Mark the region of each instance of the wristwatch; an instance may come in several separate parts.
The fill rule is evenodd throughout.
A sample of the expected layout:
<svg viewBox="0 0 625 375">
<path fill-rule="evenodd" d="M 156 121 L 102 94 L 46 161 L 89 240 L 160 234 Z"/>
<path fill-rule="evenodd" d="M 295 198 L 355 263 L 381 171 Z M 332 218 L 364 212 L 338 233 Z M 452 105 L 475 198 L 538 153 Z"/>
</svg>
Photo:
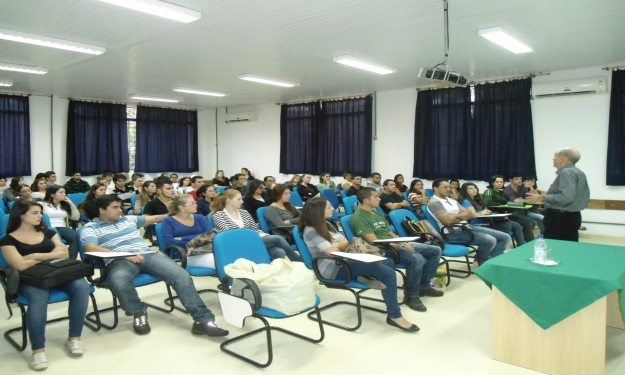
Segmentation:
<svg viewBox="0 0 625 375">
<path fill-rule="evenodd" d="M 405 249 L 405 245 L 401 244 L 400 247 L 401 249 Z"/>
</svg>

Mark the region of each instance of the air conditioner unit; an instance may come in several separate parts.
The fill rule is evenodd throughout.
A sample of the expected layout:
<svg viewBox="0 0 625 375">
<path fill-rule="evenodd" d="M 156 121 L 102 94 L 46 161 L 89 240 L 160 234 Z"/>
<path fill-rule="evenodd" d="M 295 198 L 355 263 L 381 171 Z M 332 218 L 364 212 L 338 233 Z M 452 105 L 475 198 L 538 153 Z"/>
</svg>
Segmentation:
<svg viewBox="0 0 625 375">
<path fill-rule="evenodd" d="M 606 77 L 597 77 L 572 81 L 548 83 L 537 83 L 532 85 L 532 98 L 538 98 L 573 95 L 588 94 L 605 93 L 607 89 L 607 81 Z"/>
<path fill-rule="evenodd" d="M 225 123 L 238 122 L 253 121 L 257 121 L 258 117 L 256 110 L 251 112 L 237 113 L 230 113 L 226 114 L 226 115 Z"/>
</svg>

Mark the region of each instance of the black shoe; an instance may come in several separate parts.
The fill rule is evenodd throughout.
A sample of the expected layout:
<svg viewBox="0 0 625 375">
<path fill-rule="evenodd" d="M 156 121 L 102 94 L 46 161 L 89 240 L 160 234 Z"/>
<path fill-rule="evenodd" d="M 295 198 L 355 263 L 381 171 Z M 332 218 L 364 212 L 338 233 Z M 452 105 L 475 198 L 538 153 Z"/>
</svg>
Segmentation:
<svg viewBox="0 0 625 375">
<path fill-rule="evenodd" d="M 441 297 L 445 294 L 443 293 L 445 292 L 437 290 L 431 287 L 430 288 L 422 290 L 419 291 L 419 296 L 421 297 L 425 296 L 434 297 Z"/>
<path fill-rule="evenodd" d="M 407 328 L 405 328 L 401 326 L 392 320 L 391 318 L 387 317 L 386 322 L 389 325 L 398 328 L 403 331 L 408 332 L 416 332 L 420 330 L 420 329 L 417 325 L 413 324 L 412 325 L 411 327 Z"/>
<path fill-rule="evenodd" d="M 423 312 L 427 311 L 427 309 L 420 299 L 419 297 L 410 297 L 405 300 L 405 304 L 411 309 L 416 311 Z"/>
<path fill-rule="evenodd" d="M 382 282 L 376 279 L 366 277 L 362 276 L 357 276 L 357 281 L 368 286 L 369 288 L 377 290 L 382 290 L 386 289 L 386 285 Z"/>
<path fill-rule="evenodd" d="M 148 322 L 148 318 L 147 311 L 144 311 L 134 314 L 133 328 L 136 334 L 143 335 L 150 333 L 151 329 Z"/>
<path fill-rule="evenodd" d="M 201 323 L 199 322 L 194 322 L 191 333 L 198 335 L 203 335 L 205 334 L 211 337 L 216 337 L 227 336 L 229 333 L 229 331 L 221 328 L 214 322 Z"/>
</svg>

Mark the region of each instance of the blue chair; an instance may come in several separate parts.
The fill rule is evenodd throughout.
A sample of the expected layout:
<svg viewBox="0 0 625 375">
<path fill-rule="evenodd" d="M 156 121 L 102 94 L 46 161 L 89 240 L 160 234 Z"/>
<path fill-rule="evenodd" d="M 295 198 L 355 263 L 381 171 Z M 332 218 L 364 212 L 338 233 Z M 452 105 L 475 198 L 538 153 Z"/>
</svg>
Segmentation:
<svg viewBox="0 0 625 375">
<path fill-rule="evenodd" d="M 159 250 L 173 259 L 180 262 L 182 267 L 192 276 L 200 277 L 209 276 L 216 276 L 217 273 L 215 269 L 206 267 L 193 267 L 187 266 L 186 250 L 179 246 L 174 245 L 166 246 L 162 234 L 162 224 L 158 223 L 155 227 L 156 236 L 158 242 Z M 216 293 L 219 291 L 212 289 L 197 290 L 198 294 L 209 292 Z M 174 308 L 185 313 L 189 312 L 183 307 L 175 305 Z M 169 305 L 170 299 L 165 299 L 164 303 Z M 179 299 L 179 296 L 173 296 L 171 300 Z"/>
<path fill-rule="evenodd" d="M 340 194 L 342 195 L 343 199 L 347 198 L 348 197 L 347 193 L 348 195 L 348 190 L 342 189 L 344 190 L 340 190 Z"/>
<path fill-rule="evenodd" d="M 20 309 L 21 317 L 21 326 L 7 330 L 4 334 L 6 340 L 19 351 L 24 351 L 28 343 L 27 336 L 26 309 L 29 303 L 27 299 L 18 292 L 17 297 L 9 299 L 6 302 L 15 302 Z M 93 308 L 93 313 L 96 317 L 92 320 L 93 324 L 89 321 L 85 321 L 84 324 L 93 331 L 98 331 L 102 328 L 98 312 L 97 302 L 94 296 L 95 288 L 90 284 L 89 291 L 89 296 L 91 300 Z M 52 288 L 47 304 L 69 301 L 69 295 L 60 289 L 56 288 Z M 6 236 L 6 224 L 9 216 L 7 215 L 0 219 L 7 218 L 6 223 L 3 220 L 0 224 L 2 232 L 0 238 Z M 21 344 L 12 338 L 10 334 L 21 331 Z M 9 267 L 2 253 L 0 251 L 0 267 Z M 47 323 L 51 323 L 69 319 L 69 316 L 48 320 Z M 6 288 L 4 279 L 0 279 L 0 288 Z M 10 315 L 14 315 L 9 305 Z M 0 303 L 5 303 L 5 301 L 0 301 Z"/>
<path fill-rule="evenodd" d="M 2 201 L 4 205 L 2 211 L 8 211 L 9 202 L 7 196 L 5 195 L 2 196 Z"/>
<path fill-rule="evenodd" d="M 279 331 L 312 343 L 319 343 L 323 341 L 325 334 L 318 306 L 321 300 L 316 295 L 315 304 L 295 315 L 306 312 L 313 309 L 317 316 L 320 333 L 318 340 L 282 328 L 269 325 L 267 318 L 280 319 L 287 318 L 294 315 L 290 315 L 262 306 L 262 296 L 255 282 L 248 279 L 238 279 L 247 285 L 246 289 L 252 289 L 255 303 L 251 304 L 252 309 L 251 316 L 262 321 L 265 326 L 222 342 L 220 346 L 221 350 L 242 360 L 261 368 L 269 367 L 273 360 L 272 331 Z M 265 264 L 270 263 L 270 258 L 262 241 L 255 230 L 245 228 L 222 232 L 216 235 L 213 242 L 214 246 L 214 253 L 217 271 L 224 293 L 230 294 L 231 279 L 224 271 L 225 266 L 233 263 L 240 258 L 247 259 L 257 264 Z M 241 341 L 259 333 L 266 333 L 267 361 L 262 363 L 253 360 L 228 348 L 230 344 Z"/>
<path fill-rule="evenodd" d="M 354 212 L 354 208 L 353 210 L 354 205 L 358 202 L 356 196 L 351 196 L 343 199 L 343 203 L 346 215 L 352 215 Z"/>
<path fill-rule="evenodd" d="M 434 193 L 433 189 L 426 188 L 425 191 L 425 195 L 426 193 L 427 198 L 433 198 L 431 197 L 435 194 Z"/>
<path fill-rule="evenodd" d="M 12 211 L 13 205 L 14 205 L 16 201 L 10 201 L 12 202 L 8 202 L 8 210 L 10 214 L 11 209 Z"/>
<path fill-rule="evenodd" d="M 5 210 L 0 209 L 0 218 L 6 215 L 8 214 L 4 211 Z"/>
<path fill-rule="evenodd" d="M 139 194 L 135 194 L 130 198 L 131 206 L 130 210 L 134 210 L 135 205 L 136 201 L 139 196 Z M 140 215 L 142 213 L 135 213 L 136 215 Z"/>
<path fill-rule="evenodd" d="M 309 249 L 302 237 L 297 226 L 293 231 L 293 235 L 302 259 L 308 268 L 314 271 L 316 276 L 323 285 L 330 289 L 335 289 L 346 290 L 352 293 L 355 297 L 356 303 L 345 301 L 337 301 L 320 308 L 320 311 L 328 310 L 339 305 L 348 305 L 356 307 L 357 317 L 357 324 L 353 328 L 326 320 L 321 320 L 325 324 L 349 331 L 356 331 L 362 324 L 362 308 L 382 313 L 387 313 L 387 310 L 372 307 L 361 304 L 361 299 L 365 299 L 383 303 L 385 302 L 380 299 L 362 296 L 360 294 L 370 289 L 368 286 L 353 279 L 349 265 L 345 262 L 343 258 L 324 255 L 318 256 L 313 259 Z M 343 280 L 333 280 L 324 278 L 321 274 L 318 268 L 318 261 L 328 259 L 335 262 L 346 269 L 347 273 L 347 279 Z M 318 321 L 313 315 L 314 311 L 308 313 L 308 318 L 314 321 Z"/>
<path fill-rule="evenodd" d="M 227 189 L 224 187 L 218 187 L 220 188 L 216 188 L 216 192 L 221 194 L 222 193 Z"/>
<path fill-rule="evenodd" d="M 209 230 L 215 228 L 215 225 L 212 217 L 212 213 L 208 215 L 207 214 L 206 218 L 208 222 L 209 228 Z"/>
<path fill-rule="evenodd" d="M 297 190 L 297 187 L 293 187 L 293 190 L 291 190 L 290 195 L 290 202 L 293 206 L 298 207 L 303 207 L 304 203 L 302 199 Z"/>
<path fill-rule="evenodd" d="M 320 195 L 328 200 L 333 207 L 335 208 L 335 212 L 337 213 L 337 217 L 341 217 L 346 215 L 346 213 L 340 212 L 339 213 L 338 208 L 343 206 L 343 205 L 339 203 L 338 199 L 334 190 L 330 189 L 323 189 Z"/>
<path fill-rule="evenodd" d="M 471 218 L 470 223 L 476 225 L 481 225 L 488 226 L 488 224 L 482 218 L 478 218 L 476 219 L 472 219 Z M 505 232 L 510 235 L 513 247 L 514 248 L 518 247 L 517 246 L 515 239 L 514 233 L 511 229 L 511 231 Z M 472 206 L 468 199 L 464 199 L 461 203 L 462 206 L 466 208 L 472 207 Z"/>
<path fill-rule="evenodd" d="M 100 321 L 99 314 L 110 311 L 113 311 L 113 323 L 110 325 L 100 322 L 101 326 L 107 329 L 111 330 L 117 327 L 119 321 L 118 316 L 118 308 L 120 308 L 117 298 L 108 284 L 107 276 L 108 276 L 105 264 L 102 258 L 94 258 L 85 253 L 81 238 L 81 233 L 84 228 L 81 228 L 77 233 L 80 255 L 83 262 L 94 264 L 95 268 L 99 269 L 100 277 L 94 278 L 90 277 L 86 278 L 93 287 L 108 289 L 111 293 L 113 300 L 113 306 L 104 309 L 100 309 L 88 314 L 86 318 L 88 321 L 95 322 L 92 317 L 94 315 L 98 316 L 98 321 Z M 136 288 L 161 282 L 162 280 L 152 275 L 141 273 L 133 279 L 133 284 Z M 166 284 L 167 291 L 171 306 L 167 309 L 151 304 L 144 302 L 150 307 L 162 312 L 170 313 L 174 311 L 173 295 L 170 286 Z"/>
<path fill-rule="evenodd" d="M 405 191 L 404 193 L 403 191 L 403 196 L 404 200 L 408 201 L 409 203 L 408 195 L 409 195 L 407 191 Z"/>
<path fill-rule="evenodd" d="M 259 220 L 259 225 L 261 230 L 266 233 L 271 234 L 276 234 L 288 238 L 292 238 L 292 230 L 296 225 L 291 225 L 285 224 L 281 226 L 276 227 L 272 229 L 270 224 L 267 220 L 265 216 L 267 206 L 258 208 L 257 212 L 257 216 Z M 296 244 L 291 240 L 287 242 L 292 245 L 292 246 Z"/>
<path fill-rule="evenodd" d="M 67 195 L 67 197 L 73 202 L 76 207 L 86 199 L 87 193 L 72 193 Z"/>
</svg>

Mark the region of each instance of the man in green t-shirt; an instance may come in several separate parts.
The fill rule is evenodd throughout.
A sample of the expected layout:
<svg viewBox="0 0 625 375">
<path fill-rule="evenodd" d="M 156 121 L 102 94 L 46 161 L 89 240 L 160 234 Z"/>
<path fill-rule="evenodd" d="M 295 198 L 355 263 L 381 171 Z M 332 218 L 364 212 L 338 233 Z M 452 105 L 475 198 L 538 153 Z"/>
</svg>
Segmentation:
<svg viewBox="0 0 625 375">
<path fill-rule="evenodd" d="M 410 308 L 417 311 L 427 311 L 425 307 L 419 298 L 423 296 L 441 297 L 444 292 L 433 289 L 430 284 L 431 279 L 435 276 L 441 255 L 441 249 L 437 246 L 422 244 L 414 242 L 398 242 L 390 244 L 398 254 L 401 262 L 406 268 L 407 288 L 405 298 L 406 305 Z M 380 203 L 380 198 L 375 188 L 363 187 L 357 192 L 357 198 L 361 205 L 359 209 L 353 214 L 350 220 L 350 225 L 355 235 L 370 243 L 380 239 L 389 239 L 398 237 L 390 228 L 383 215 L 376 210 Z M 425 257 L 427 264 L 423 265 Z"/>
</svg>

